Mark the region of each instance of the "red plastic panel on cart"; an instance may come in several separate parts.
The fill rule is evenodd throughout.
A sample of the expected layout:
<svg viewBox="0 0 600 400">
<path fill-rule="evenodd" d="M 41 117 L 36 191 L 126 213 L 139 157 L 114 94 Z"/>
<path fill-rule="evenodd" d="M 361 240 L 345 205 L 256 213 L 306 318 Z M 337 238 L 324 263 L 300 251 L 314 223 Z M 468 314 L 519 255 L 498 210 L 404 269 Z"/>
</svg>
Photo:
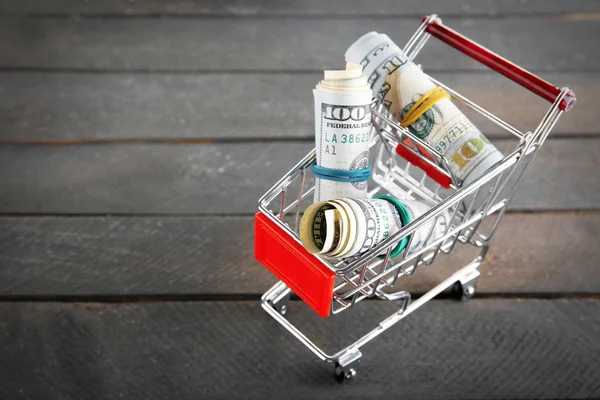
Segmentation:
<svg viewBox="0 0 600 400">
<path fill-rule="evenodd" d="M 335 277 L 335 273 L 322 264 L 316 257 L 309 253 L 297 242 L 282 229 L 265 215 L 260 212 L 255 215 L 255 258 L 283 282 L 321 316 L 325 318 L 329 316 Z"/>
</svg>

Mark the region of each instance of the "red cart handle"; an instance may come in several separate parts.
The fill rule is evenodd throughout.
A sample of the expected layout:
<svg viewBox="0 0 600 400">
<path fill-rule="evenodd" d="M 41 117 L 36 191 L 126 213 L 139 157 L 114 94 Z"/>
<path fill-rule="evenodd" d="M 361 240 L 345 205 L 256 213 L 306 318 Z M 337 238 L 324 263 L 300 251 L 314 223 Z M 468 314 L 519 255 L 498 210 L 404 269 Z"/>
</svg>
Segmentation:
<svg viewBox="0 0 600 400">
<path fill-rule="evenodd" d="M 545 99 L 553 103 L 561 93 L 561 89 L 551 84 L 528 71 L 522 68 L 453 30 L 442 24 L 440 19 L 436 18 L 431 21 L 424 30 L 435 37 L 470 57 L 496 71 Z M 569 111 L 574 105 L 576 101 L 575 94 L 570 90 L 559 105 L 559 109 L 563 111 Z M 423 22 L 424 22 L 431 17 L 424 17 Z"/>
</svg>

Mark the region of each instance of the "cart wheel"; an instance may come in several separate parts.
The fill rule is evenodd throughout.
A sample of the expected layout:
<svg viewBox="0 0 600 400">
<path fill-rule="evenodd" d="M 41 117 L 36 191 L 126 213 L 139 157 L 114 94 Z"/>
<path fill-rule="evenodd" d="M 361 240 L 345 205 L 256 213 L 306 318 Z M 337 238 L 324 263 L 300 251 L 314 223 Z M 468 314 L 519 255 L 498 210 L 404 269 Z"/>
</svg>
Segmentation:
<svg viewBox="0 0 600 400">
<path fill-rule="evenodd" d="M 462 296 L 461 296 L 463 300 L 467 300 L 473 297 L 475 293 L 478 278 L 480 274 L 478 270 L 476 270 L 464 279 L 458 282 L 460 286 L 460 291 Z"/>
<path fill-rule="evenodd" d="M 286 315 L 289 309 L 289 303 L 291 295 L 289 292 L 288 294 L 280 298 L 273 306 L 279 314 L 284 315 Z"/>
<path fill-rule="evenodd" d="M 468 299 L 472 298 L 475 293 L 475 287 L 473 286 L 465 286 L 464 288 L 463 286 L 463 291 L 462 295 L 463 299 Z"/>
<path fill-rule="evenodd" d="M 348 380 L 352 379 L 357 374 L 357 370 L 355 368 L 351 367 L 343 367 L 338 363 L 336 363 L 334 374 L 335 379 L 340 383 L 343 383 Z"/>
</svg>

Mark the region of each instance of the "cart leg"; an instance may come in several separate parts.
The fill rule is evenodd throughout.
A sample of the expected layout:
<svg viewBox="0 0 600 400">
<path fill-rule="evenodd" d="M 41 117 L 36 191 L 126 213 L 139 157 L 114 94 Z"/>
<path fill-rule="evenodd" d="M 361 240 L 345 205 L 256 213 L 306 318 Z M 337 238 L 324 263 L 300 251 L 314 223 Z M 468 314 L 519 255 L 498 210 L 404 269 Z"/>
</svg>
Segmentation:
<svg viewBox="0 0 600 400">
<path fill-rule="evenodd" d="M 335 379 L 340 383 L 342 383 L 353 378 L 357 374 L 358 366 L 360 362 L 361 352 L 357 349 L 349 349 L 346 353 L 341 356 L 340 357 L 335 364 L 335 368 L 334 375 Z"/>
<path fill-rule="evenodd" d="M 472 298 L 475 293 L 477 281 L 481 273 L 475 268 L 471 273 L 463 278 L 459 282 L 462 293 L 462 299 L 466 300 Z"/>
</svg>

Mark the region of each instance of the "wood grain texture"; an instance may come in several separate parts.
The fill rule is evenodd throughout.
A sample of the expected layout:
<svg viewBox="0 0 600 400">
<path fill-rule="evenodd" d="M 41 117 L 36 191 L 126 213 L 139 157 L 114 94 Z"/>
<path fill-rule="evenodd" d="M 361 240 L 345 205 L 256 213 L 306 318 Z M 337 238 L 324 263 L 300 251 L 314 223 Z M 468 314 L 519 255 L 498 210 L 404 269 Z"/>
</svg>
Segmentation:
<svg viewBox="0 0 600 400">
<path fill-rule="evenodd" d="M 12 399 L 54 398 L 71 399 L 169 398 L 186 399 L 208 398 L 373 399 L 410 399 L 585 398 L 600 397 L 600 362 L 597 355 L 600 351 L 600 301 L 530 300 L 476 300 L 468 302 L 433 301 L 362 349 L 364 354 L 356 381 L 340 386 L 332 377 L 332 367 L 322 363 L 264 313 L 257 302 L 204 302 L 129 304 L 116 304 L 0 303 L 0 358 L 0 396 Z M 292 302 L 289 315 L 311 337 L 327 348 L 338 348 L 395 310 L 395 304 L 379 302 L 362 303 L 354 309 L 329 320 L 322 320 L 299 302 Z"/>
<path fill-rule="evenodd" d="M 63 213 L 67 214 L 98 213 L 102 214 L 139 213 L 174 214 L 253 213 L 257 208 L 257 200 L 313 147 L 311 142 L 241 143 L 206 145 L 177 145 L 155 144 L 115 146 L 111 145 L 36 146 L 8 145 L 0 147 L 0 187 L 4 188 L 0 201 L 0 213 Z M 600 202 L 600 179 L 598 157 L 600 153 L 600 139 L 548 140 L 530 167 L 511 205 L 513 210 L 597 209 Z M 503 151 L 509 150 L 509 141 L 497 139 L 496 144 Z"/>
<path fill-rule="evenodd" d="M 195 138 L 199 139 L 240 138 L 313 138 L 313 102 L 311 90 L 322 76 L 318 74 L 208 74 L 198 75 L 142 74 L 8 73 L 0 73 L 0 141 L 9 142 L 66 140 L 110 140 Z M 497 74 L 455 74 L 439 73 L 434 76 L 525 132 L 536 128 L 550 104 Z M 600 102 L 600 75 L 595 73 L 585 74 L 542 74 L 543 78 L 559 86 L 570 86 L 578 96 L 577 106 L 560 121 L 553 134 L 599 134 L 596 107 Z M 473 117 L 473 121 L 489 138 L 504 137 L 510 135 L 486 119 Z"/>
<path fill-rule="evenodd" d="M 260 294 L 277 280 L 256 262 L 253 255 L 253 217 L 4 217 L 0 221 L 0 294 L 4 296 L 95 296 Z M 600 258 L 600 249 L 595 245 L 600 233 L 600 214 L 596 212 L 571 213 L 507 214 L 493 240 L 485 262 L 481 268 L 482 276 L 478 285 L 478 293 L 489 294 L 600 294 L 600 278 L 595 261 Z M 440 257 L 434 266 L 421 268 L 413 277 L 404 279 L 401 287 L 416 293 L 424 293 L 475 257 L 476 250 L 459 245 L 451 255 Z"/>
<path fill-rule="evenodd" d="M 600 12 L 600 5 L 596 2 L 588 0 L 574 0 L 567 2 L 560 0 L 536 0 L 532 1 L 508 0 L 483 1 L 477 0 L 446 0 L 442 2 L 434 0 L 405 0 L 401 3 L 390 0 L 378 0 L 367 2 L 357 0 L 311 1 L 241 0 L 224 2 L 217 0 L 147 0 L 143 1 L 117 0 L 95 2 L 83 0 L 4 0 L 0 6 L 0 13 L 11 14 L 44 15 L 70 15 L 74 14 L 93 15 L 126 15 L 143 16 L 166 15 L 201 16 L 229 15 L 235 16 L 278 15 L 335 16 L 369 15 L 386 16 L 421 16 L 432 13 L 437 13 L 443 16 L 459 15 L 478 16 L 549 15 L 571 13 Z"/>
<path fill-rule="evenodd" d="M 318 71 L 343 66 L 345 49 L 361 35 L 372 30 L 391 33 L 401 47 L 412 35 L 419 25 L 419 17 L 410 20 L 357 18 L 350 20 L 279 18 L 241 20 L 205 19 L 199 21 L 172 19 L 99 19 L 5 18 L 0 21 L 0 68 L 18 69 L 22 68 L 98 70 L 237 71 Z M 592 20 L 538 19 L 515 19 L 481 20 L 446 18 L 445 23 L 525 68 L 537 71 L 565 71 L 598 70 L 598 53 L 589 50 L 595 47 L 600 28 L 600 24 Z M 479 64 L 439 42 L 433 41 L 417 60 L 430 68 L 440 71 L 451 69 L 473 70 L 483 68 Z"/>
</svg>

